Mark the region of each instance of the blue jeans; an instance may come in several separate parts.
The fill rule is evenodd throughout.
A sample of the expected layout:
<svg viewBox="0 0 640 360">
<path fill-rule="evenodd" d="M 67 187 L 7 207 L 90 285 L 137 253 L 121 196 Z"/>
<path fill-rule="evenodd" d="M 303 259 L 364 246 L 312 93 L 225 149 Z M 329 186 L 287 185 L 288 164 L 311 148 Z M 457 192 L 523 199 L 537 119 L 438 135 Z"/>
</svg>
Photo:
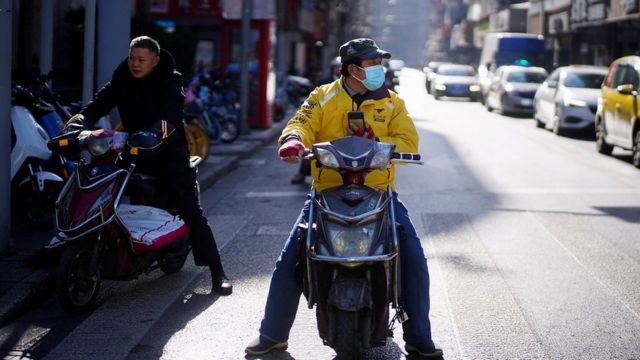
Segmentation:
<svg viewBox="0 0 640 360">
<path fill-rule="evenodd" d="M 402 284 L 402 289 L 404 304 L 404 309 L 409 319 L 403 323 L 403 338 L 406 342 L 414 344 L 422 342 L 431 341 L 431 331 L 429 317 L 429 277 L 426 259 L 421 244 L 414 227 L 408 215 L 407 209 L 394 192 L 393 202 L 395 209 L 396 221 L 403 225 L 406 235 L 406 239 L 400 248 Z M 310 202 L 307 200 L 292 230 L 273 272 L 266 304 L 265 313 L 260 329 L 260 334 L 270 340 L 278 342 L 287 341 L 295 318 L 302 290 L 301 285 L 295 280 L 295 269 L 299 252 L 296 226 L 301 219 L 308 219 Z"/>
</svg>

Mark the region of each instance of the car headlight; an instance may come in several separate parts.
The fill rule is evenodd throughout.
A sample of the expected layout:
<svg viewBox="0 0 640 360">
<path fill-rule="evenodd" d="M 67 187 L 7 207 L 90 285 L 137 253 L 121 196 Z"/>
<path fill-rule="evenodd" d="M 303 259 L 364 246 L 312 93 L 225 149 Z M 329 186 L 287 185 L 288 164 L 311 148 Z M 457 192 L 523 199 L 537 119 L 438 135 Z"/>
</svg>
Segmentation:
<svg viewBox="0 0 640 360">
<path fill-rule="evenodd" d="M 566 105 L 564 106 L 577 107 L 587 107 L 587 103 L 586 102 L 582 100 L 572 99 L 565 99 L 564 104 Z"/>
<path fill-rule="evenodd" d="M 504 86 L 504 90 L 509 93 L 514 91 L 514 89 L 513 85 L 509 84 L 507 84 Z"/>
<path fill-rule="evenodd" d="M 364 226 L 346 227 L 335 223 L 325 222 L 330 242 L 333 248 L 334 256 L 345 257 L 367 256 L 373 241 L 376 222 L 372 222 Z"/>
<path fill-rule="evenodd" d="M 443 91 L 447 89 L 446 85 L 442 84 L 436 84 L 435 87 L 436 90 Z"/>
<path fill-rule="evenodd" d="M 320 148 L 316 148 L 317 158 L 316 156 L 317 161 L 318 161 L 324 166 L 332 168 L 337 168 L 339 167 L 339 163 L 337 158 L 328 150 Z"/>
<path fill-rule="evenodd" d="M 470 85 L 469 88 L 470 91 L 475 92 L 480 91 L 480 86 L 478 85 Z"/>
</svg>

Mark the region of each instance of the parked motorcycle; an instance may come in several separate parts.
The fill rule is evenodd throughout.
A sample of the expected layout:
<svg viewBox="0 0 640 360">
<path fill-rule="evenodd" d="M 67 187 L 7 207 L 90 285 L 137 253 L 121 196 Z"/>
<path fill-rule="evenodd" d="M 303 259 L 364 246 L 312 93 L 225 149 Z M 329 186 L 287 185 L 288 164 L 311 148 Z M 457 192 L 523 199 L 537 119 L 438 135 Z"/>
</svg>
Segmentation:
<svg viewBox="0 0 640 360">
<path fill-rule="evenodd" d="M 32 94 L 25 88 L 18 86 L 12 86 L 11 128 L 11 170 L 12 202 L 22 218 L 30 225 L 38 229 L 47 229 L 51 227 L 53 220 L 53 206 L 56 198 L 63 184 L 63 180 L 60 176 L 46 168 L 46 163 L 52 157 L 52 153 L 46 146 L 50 138 L 44 128 L 38 123 L 29 109 L 35 100 Z"/>
<path fill-rule="evenodd" d="M 312 189 L 309 216 L 311 224 L 299 224 L 302 254 L 300 264 L 304 292 L 310 309 L 315 305 L 319 334 L 325 344 L 333 348 L 340 359 L 357 359 L 363 349 L 385 345 L 389 330 L 389 304 L 396 309 L 398 318 L 403 318 L 399 249 L 403 232 L 396 225 L 391 186 L 385 191 L 363 185 L 366 174 L 373 170 L 386 170 L 394 163 L 421 163 L 419 154 L 403 154 L 394 152 L 395 145 L 378 142 L 358 137 L 347 137 L 337 140 L 313 145 L 309 158 L 317 160 L 318 167 L 336 170 L 342 175 L 343 185 L 317 193 Z"/>
<path fill-rule="evenodd" d="M 56 273 L 56 293 L 62 308 L 69 313 L 80 313 L 93 308 L 98 295 L 102 279 L 119 280 L 129 280 L 158 268 L 169 275 L 181 269 L 190 250 L 187 226 L 175 214 L 166 194 L 162 192 L 154 178 L 134 171 L 137 165 L 124 155 L 126 148 L 126 133 L 110 131 L 95 132 L 85 131 L 74 131 L 54 138 L 49 143 L 49 147 L 59 152 L 74 153 L 86 149 L 91 153 L 91 162 L 81 160 L 77 168 L 64 186 L 56 203 L 55 216 L 56 235 L 46 248 L 62 253 Z M 200 158 L 192 156 L 191 163 L 195 172 Z"/>
</svg>

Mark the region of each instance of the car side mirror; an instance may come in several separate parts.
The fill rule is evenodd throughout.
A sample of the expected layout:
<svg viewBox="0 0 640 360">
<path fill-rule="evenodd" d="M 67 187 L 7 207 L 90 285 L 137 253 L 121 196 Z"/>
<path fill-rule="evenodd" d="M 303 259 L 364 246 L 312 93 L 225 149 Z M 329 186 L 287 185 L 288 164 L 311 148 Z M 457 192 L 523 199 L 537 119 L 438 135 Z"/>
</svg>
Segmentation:
<svg viewBox="0 0 640 360">
<path fill-rule="evenodd" d="M 547 82 L 547 86 L 550 88 L 556 89 L 558 86 L 558 82 L 553 80 Z"/>
<path fill-rule="evenodd" d="M 620 85 L 616 88 L 619 93 L 625 95 L 633 95 L 637 94 L 634 90 L 634 88 L 632 84 L 622 84 L 624 85 Z"/>
</svg>

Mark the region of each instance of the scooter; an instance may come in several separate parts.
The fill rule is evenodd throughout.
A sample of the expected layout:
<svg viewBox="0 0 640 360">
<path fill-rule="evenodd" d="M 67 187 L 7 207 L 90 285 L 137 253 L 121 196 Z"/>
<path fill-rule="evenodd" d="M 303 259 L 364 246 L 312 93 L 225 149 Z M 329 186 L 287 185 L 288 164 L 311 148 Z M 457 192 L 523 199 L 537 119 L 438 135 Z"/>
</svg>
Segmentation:
<svg viewBox="0 0 640 360">
<path fill-rule="evenodd" d="M 110 131 L 92 132 L 84 130 L 66 133 L 51 140 L 48 147 L 60 152 L 72 153 L 87 149 L 91 155 L 91 161 L 80 160 L 79 165 L 64 186 L 56 203 L 55 214 L 56 234 L 47 247 L 52 251 L 62 252 L 56 272 L 56 292 L 61 307 L 66 311 L 73 314 L 85 312 L 93 308 L 99 293 L 101 279 L 130 280 L 159 268 L 167 274 L 178 272 L 183 266 L 190 249 L 188 237 L 189 231 L 185 223 L 175 215 L 167 198 L 159 189 L 157 179 L 134 171 L 136 167 L 135 162 L 126 160 L 122 153 L 125 149 L 126 133 Z M 191 162 L 192 170 L 196 171 L 200 158 L 192 157 Z"/>
<path fill-rule="evenodd" d="M 12 194 L 14 194 L 13 203 L 26 221 L 35 228 L 42 229 L 47 229 L 51 227 L 53 218 L 53 205 L 63 183 L 63 179 L 58 175 L 46 169 L 44 164 L 52 157 L 52 153 L 47 147 L 47 143 L 50 139 L 47 133 L 38 123 L 27 107 L 32 96 L 27 90 L 19 86 L 13 86 L 12 90 L 11 127 L 11 174 Z"/>
<path fill-rule="evenodd" d="M 342 175 L 343 185 L 317 193 L 312 189 L 309 215 L 310 223 L 299 224 L 299 237 L 302 251 L 300 265 L 304 293 L 310 309 L 315 305 L 319 334 L 325 344 L 333 348 L 340 359 L 357 359 L 363 349 L 385 345 L 389 332 L 389 303 L 394 308 L 398 319 L 405 319 L 402 304 L 399 249 L 403 231 L 396 225 L 391 186 L 385 191 L 363 185 L 366 174 L 374 170 L 386 170 L 394 163 L 421 163 L 420 154 L 394 153 L 395 145 L 378 142 L 359 137 L 346 137 L 334 141 L 315 144 L 306 158 L 315 159 L 319 168 L 336 170 Z"/>
</svg>

